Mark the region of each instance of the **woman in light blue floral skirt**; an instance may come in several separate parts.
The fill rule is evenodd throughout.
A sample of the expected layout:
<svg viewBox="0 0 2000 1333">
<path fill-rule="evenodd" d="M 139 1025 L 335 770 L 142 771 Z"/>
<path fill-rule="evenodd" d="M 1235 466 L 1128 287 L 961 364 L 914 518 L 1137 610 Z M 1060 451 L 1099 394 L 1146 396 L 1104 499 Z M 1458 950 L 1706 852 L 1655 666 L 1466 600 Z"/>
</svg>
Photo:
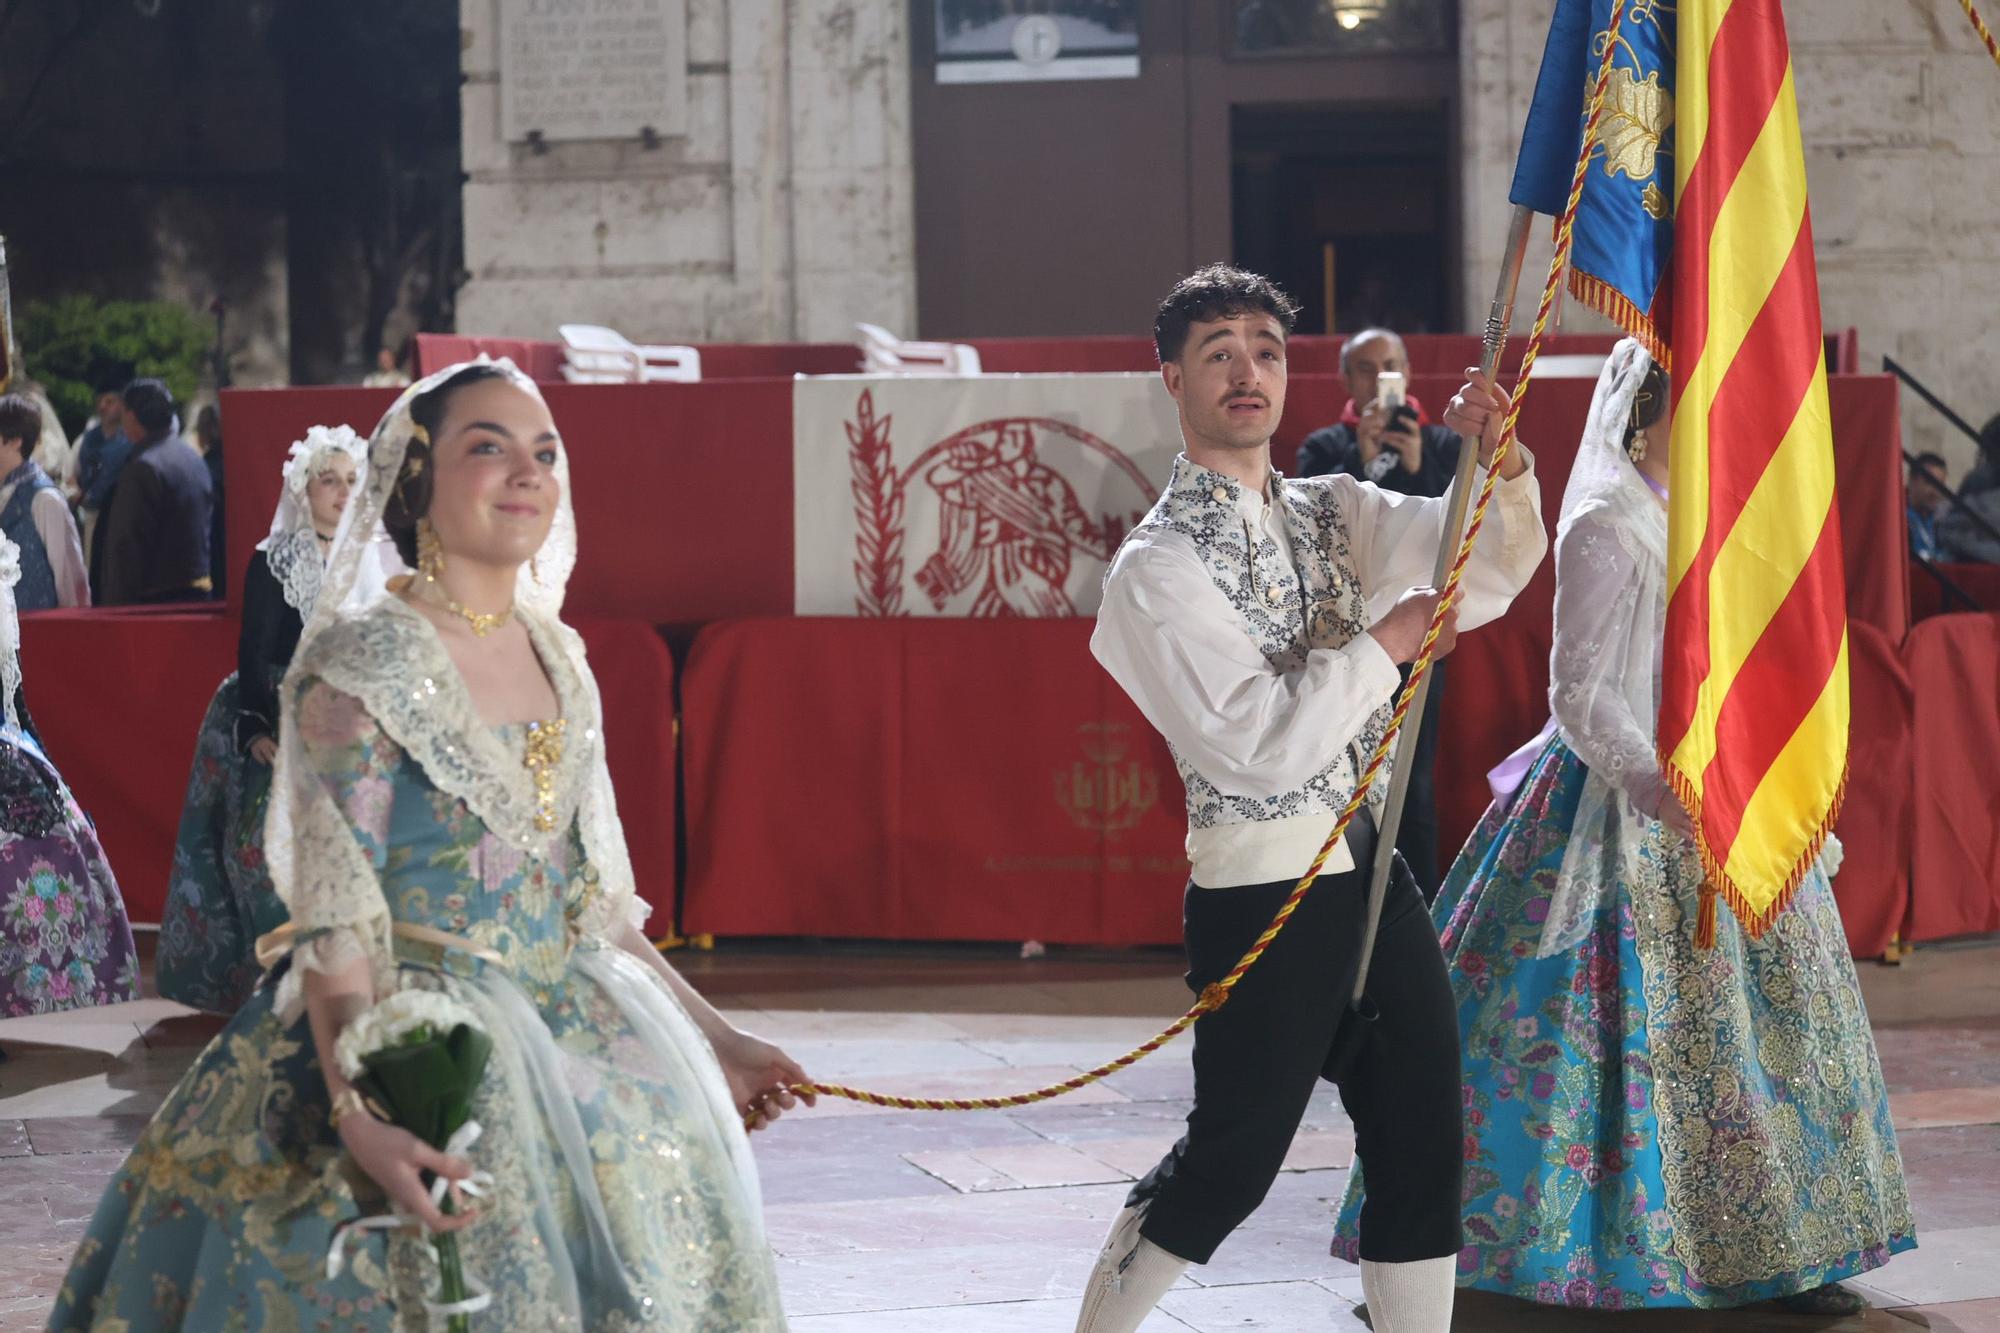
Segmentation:
<svg viewBox="0 0 2000 1333">
<path fill-rule="evenodd" d="M 443 1327 L 430 1249 L 418 1228 L 455 1232 L 466 1271 L 490 1287 L 490 1306 L 470 1316 L 475 1329 L 779 1333 L 785 1326 L 744 1127 L 780 1114 L 804 1073 L 774 1047 L 729 1025 L 648 943 L 605 762 L 600 700 L 578 637 L 558 617 L 576 549 L 565 453 L 535 386 L 503 363 L 454 368 L 409 389 L 372 437 L 367 485 L 351 502 L 285 685 L 265 847 L 291 922 L 259 949 L 280 959 L 173 1091 L 107 1189 L 72 1263 L 49 1324 L 55 1330 L 434 1330 Z M 377 999 L 409 987 L 443 992 L 476 1014 L 495 1047 L 470 1109 L 483 1132 L 449 1156 L 380 1117 L 332 1060 L 338 1034 Z M 356 535 L 380 521 L 416 574 L 370 579 Z M 463 1184 L 475 1169 L 491 1174 L 467 1211 L 444 1217 L 429 1189 L 433 1177 Z"/>
<path fill-rule="evenodd" d="M 1834 1314 L 1860 1310 L 1861 1298 L 1837 1284 L 1915 1245 L 1914 1226 L 1881 1071 L 1823 858 L 1760 939 L 1719 911 L 1713 948 L 1695 945 L 1703 873 L 1688 818 L 1661 774 L 1653 746 L 1666 585 L 1667 379 L 1631 339 L 1616 348 L 1600 379 L 1559 525 L 1550 727 L 1493 774 L 1496 799 L 1446 878 L 1434 911 L 1458 1003 L 1464 1063 L 1465 1199 L 1460 1284 L 1541 1303 L 1606 1309 L 1735 1306 L 1776 1297 L 1798 1312 Z M 1333 1253 L 1352 1259 L 1363 1180 L 1356 1168 L 1340 1213 Z"/>
</svg>

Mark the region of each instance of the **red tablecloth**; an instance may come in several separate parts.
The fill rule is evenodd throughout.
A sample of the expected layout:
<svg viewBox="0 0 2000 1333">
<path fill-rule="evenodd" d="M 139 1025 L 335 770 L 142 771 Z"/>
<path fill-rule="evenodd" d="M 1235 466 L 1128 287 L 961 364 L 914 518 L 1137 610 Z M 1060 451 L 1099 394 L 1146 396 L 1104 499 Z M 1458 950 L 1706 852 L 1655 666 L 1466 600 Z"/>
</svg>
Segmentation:
<svg viewBox="0 0 2000 1333">
<path fill-rule="evenodd" d="M 1880 956 L 1906 924 L 1912 898 L 1910 870 L 1913 845 L 1914 783 L 1917 755 L 1913 728 L 1917 703 L 1910 672 L 1890 639 L 1876 627 L 1860 622 L 1850 626 L 1850 732 L 1848 788 L 1836 832 L 1844 847 L 1844 862 L 1834 880 L 1834 892 L 1852 952 L 1858 957 Z"/>
<path fill-rule="evenodd" d="M 701 632 L 682 679 L 688 823 L 687 929 L 725 934 L 1163 943 L 1176 938 L 1175 890 L 1184 879 L 1180 785 L 1163 744 L 1089 657 L 1089 621 L 757 620 L 714 625 Z M 1839 895 L 1855 952 L 1878 954 L 1901 924 L 1909 895 L 1909 686 L 1884 634 L 1865 625 L 1854 630 L 1855 690 L 1870 706 L 1855 710 L 1854 766 Z M 1487 806 L 1486 773 L 1547 718 L 1547 617 L 1501 621 L 1460 639 L 1437 764 L 1446 863 Z"/>
<path fill-rule="evenodd" d="M 715 933 L 1140 944 L 1179 941 L 1185 819 L 1180 785 L 1164 744 L 1088 654 L 1089 621 L 767 619 L 711 625 L 699 635 L 682 676 L 688 848 L 684 930 Z"/>
<path fill-rule="evenodd" d="M 1937 615 L 1913 626 L 1902 652 L 1914 695 L 1913 844 L 1908 938 L 1922 940 L 2000 929 L 2000 671 L 2000 614 Z"/>
<path fill-rule="evenodd" d="M 198 728 L 216 686 L 235 665 L 236 625 L 219 610 L 192 613 L 44 612 L 22 617 L 24 683 L 30 711 L 61 773 L 96 824 L 133 921 L 158 922 L 170 874 L 174 844 Z M 648 625 L 587 620 L 579 622 L 604 701 L 609 761 L 641 893 L 671 921 L 675 881 L 673 662 L 664 644 Z"/>
</svg>

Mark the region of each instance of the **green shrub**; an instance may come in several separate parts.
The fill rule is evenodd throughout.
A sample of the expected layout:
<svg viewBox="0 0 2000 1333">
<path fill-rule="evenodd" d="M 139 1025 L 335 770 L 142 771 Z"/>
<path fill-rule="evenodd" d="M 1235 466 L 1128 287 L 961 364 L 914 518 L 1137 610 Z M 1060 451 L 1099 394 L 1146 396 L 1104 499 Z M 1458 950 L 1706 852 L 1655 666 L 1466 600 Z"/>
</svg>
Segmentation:
<svg viewBox="0 0 2000 1333">
<path fill-rule="evenodd" d="M 212 340 L 212 329 L 206 317 L 169 303 L 148 301 L 100 301 L 87 295 L 69 295 L 50 301 L 29 301 L 19 313 L 17 336 L 27 373 L 44 387 L 66 429 L 74 436 L 95 411 L 96 391 L 101 384 L 146 375 L 164 380 L 179 402 L 186 403 L 200 386 Z"/>
</svg>

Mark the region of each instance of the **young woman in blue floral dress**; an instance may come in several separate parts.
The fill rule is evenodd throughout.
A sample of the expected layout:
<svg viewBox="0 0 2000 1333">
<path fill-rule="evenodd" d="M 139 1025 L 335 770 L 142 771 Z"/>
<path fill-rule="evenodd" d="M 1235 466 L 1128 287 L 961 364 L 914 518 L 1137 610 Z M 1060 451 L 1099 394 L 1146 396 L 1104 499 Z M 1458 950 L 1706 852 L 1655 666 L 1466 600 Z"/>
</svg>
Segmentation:
<svg viewBox="0 0 2000 1333">
<path fill-rule="evenodd" d="M 803 1071 L 774 1047 L 731 1026 L 676 975 L 647 940 L 605 764 L 600 700 L 578 637 L 557 618 L 576 550 L 565 451 L 536 388 L 504 361 L 447 370 L 407 390 L 371 438 L 368 479 L 344 517 L 318 601 L 286 680 L 265 848 L 291 922 L 259 947 L 266 958 L 288 950 L 171 1094 L 108 1189 L 74 1261 L 49 1324 L 52 1329 L 434 1329 L 434 1272 L 417 1226 L 366 1232 L 346 1224 L 392 1210 L 434 1231 L 456 1230 L 466 1270 L 492 1290 L 474 1326 L 499 1330 L 699 1330 L 705 1333 L 768 1333 L 785 1327 L 744 1129 L 783 1112 Z M 477 1013 L 496 1046 L 472 1110 L 484 1132 L 463 1155 L 447 1156 L 376 1116 L 334 1062 L 336 1036 L 376 999 L 406 986 L 441 991 Z M 476 1168 L 492 1175 L 469 1210 L 446 1218 L 432 1200 L 428 1175 L 462 1184 Z M 415 571 L 379 584 L 362 556 L 378 521 Z"/>
<path fill-rule="evenodd" d="M 1459 1283 L 1544 1304 L 1603 1308 L 1738 1306 L 1775 1297 L 1807 1313 L 1852 1313 L 1862 1300 L 1838 1284 L 1916 1243 L 1883 1077 L 1823 859 L 1761 939 L 1752 939 L 1721 911 L 1711 949 L 1695 945 L 1703 873 L 1688 817 L 1663 778 L 1654 747 L 1666 581 L 1667 381 L 1635 341 L 1622 341 L 1601 375 L 1559 522 L 1550 726 L 1493 774 L 1496 800 L 1448 874 L 1434 910 L 1457 1001 L 1464 1063 L 1465 1199 Z M 1363 1182 L 1356 1169 L 1340 1215 L 1333 1252 L 1351 1258 Z"/>
</svg>

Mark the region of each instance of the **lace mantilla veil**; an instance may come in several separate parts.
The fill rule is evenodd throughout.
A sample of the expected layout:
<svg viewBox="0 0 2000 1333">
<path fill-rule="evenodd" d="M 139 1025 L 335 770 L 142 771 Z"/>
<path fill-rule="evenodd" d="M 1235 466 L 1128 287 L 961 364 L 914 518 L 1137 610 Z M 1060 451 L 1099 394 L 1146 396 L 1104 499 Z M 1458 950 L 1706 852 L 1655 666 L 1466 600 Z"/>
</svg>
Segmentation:
<svg viewBox="0 0 2000 1333">
<path fill-rule="evenodd" d="M 359 700 L 383 731 L 421 765 L 436 787 L 461 801 L 495 834 L 532 855 L 549 837 L 534 828 L 534 794 L 521 763 L 479 720 L 434 632 L 388 589 L 403 563 L 376 536 L 415 431 L 412 402 L 467 367 L 458 364 L 407 387 L 370 436 L 365 477 L 342 517 L 314 604 L 283 685 L 280 734 L 264 843 L 271 877 L 297 932 L 294 965 L 281 980 L 276 1005 L 289 1018 L 301 1008 L 304 969 L 337 970 L 362 951 L 371 961 L 378 996 L 395 987 L 390 910 L 374 871 L 312 764 L 298 724 L 301 685 L 316 678 Z M 560 809 L 574 809 L 585 856 L 599 884 L 578 930 L 605 939 L 620 919 L 642 921 L 647 908 L 639 899 L 603 756 L 601 704 L 578 636 L 558 619 L 577 550 L 567 451 L 559 442 L 554 474 L 561 491 L 554 522 L 535 559 L 520 571 L 514 605 L 563 701 L 568 722 Z M 507 360 L 492 362 L 516 387 L 540 399 L 538 387 Z"/>
<path fill-rule="evenodd" d="M 1617 343 L 1600 375 L 1564 496 L 1556 533 L 1557 581 L 1550 692 L 1552 725 L 1589 768 L 1537 952 L 1544 958 L 1577 946 L 1619 884 L 1638 884 L 1639 852 L 1674 797 L 1660 769 L 1655 741 L 1666 588 L 1667 512 L 1625 452 L 1626 434 L 1637 392 L 1653 362 L 1639 343 L 1628 338 Z"/>
<path fill-rule="evenodd" d="M 269 534 L 258 544 L 289 605 L 305 619 L 310 618 L 324 579 L 330 552 L 322 549 L 312 524 L 308 488 L 313 478 L 343 457 L 353 460 L 360 472 L 367 467 L 368 443 L 348 426 L 314 426 L 309 429 L 304 439 L 292 443 L 283 472 L 283 484 Z M 384 533 L 378 527 L 370 533 L 374 559 L 394 558 Z"/>
</svg>

